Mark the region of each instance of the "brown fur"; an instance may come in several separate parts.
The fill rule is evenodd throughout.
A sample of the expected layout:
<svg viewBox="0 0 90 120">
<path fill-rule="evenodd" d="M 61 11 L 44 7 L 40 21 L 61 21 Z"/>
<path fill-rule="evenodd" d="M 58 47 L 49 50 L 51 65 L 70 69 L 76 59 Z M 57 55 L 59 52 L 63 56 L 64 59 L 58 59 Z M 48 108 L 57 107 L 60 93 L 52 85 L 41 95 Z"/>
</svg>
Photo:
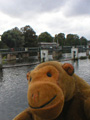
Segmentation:
<svg viewBox="0 0 90 120">
<path fill-rule="evenodd" d="M 27 95 L 29 107 L 18 115 L 12 120 L 90 120 L 90 85 L 87 83 L 81 78 L 75 74 L 74 75 L 74 70 L 72 65 L 67 63 L 63 65 L 59 62 L 54 61 L 42 63 L 36 67 L 33 71 L 29 72 L 28 72 L 27 76 L 28 82 L 28 91 Z"/>
</svg>

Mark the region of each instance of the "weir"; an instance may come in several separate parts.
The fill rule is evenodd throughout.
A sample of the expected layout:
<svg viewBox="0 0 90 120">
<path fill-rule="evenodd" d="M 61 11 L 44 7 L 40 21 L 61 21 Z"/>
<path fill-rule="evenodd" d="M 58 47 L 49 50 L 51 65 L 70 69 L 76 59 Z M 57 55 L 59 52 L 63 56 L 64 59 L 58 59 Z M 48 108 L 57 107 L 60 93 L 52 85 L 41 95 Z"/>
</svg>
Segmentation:
<svg viewBox="0 0 90 120">
<path fill-rule="evenodd" d="M 26 51 L 28 50 L 22 51 L 5 51 L 0 53 L 0 68 L 3 68 L 3 62 L 2 64 L 3 59 L 7 61 L 10 61 L 20 59 L 21 60 L 22 59 L 31 57 L 36 56 L 38 57 L 38 51 L 39 53 L 38 49 L 36 50 L 30 50 Z"/>
<path fill-rule="evenodd" d="M 38 48 L 28 48 L 23 51 L 13 51 L 15 50 L 9 51 L 5 51 L 0 53 L 0 65 L 1 67 L 0 68 L 3 68 L 3 63 L 2 65 L 3 57 L 6 61 L 10 61 L 19 59 L 20 60 L 28 58 L 31 59 L 37 59 L 37 61 L 42 62 L 44 62 L 50 60 L 56 59 L 62 55 L 62 53 L 61 49 L 54 49 L 48 48 L 50 49 L 45 49 L 37 47 Z"/>
</svg>

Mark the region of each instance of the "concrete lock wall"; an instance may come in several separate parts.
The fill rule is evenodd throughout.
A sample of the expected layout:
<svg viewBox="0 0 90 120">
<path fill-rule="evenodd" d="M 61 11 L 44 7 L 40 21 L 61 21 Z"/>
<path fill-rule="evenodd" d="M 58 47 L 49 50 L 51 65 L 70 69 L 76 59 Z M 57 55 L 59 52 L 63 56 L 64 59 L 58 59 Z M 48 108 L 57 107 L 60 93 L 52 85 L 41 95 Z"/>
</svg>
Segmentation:
<svg viewBox="0 0 90 120">
<path fill-rule="evenodd" d="M 58 59 L 62 56 L 62 52 L 58 51 L 53 51 L 53 58 L 54 60 Z"/>
<path fill-rule="evenodd" d="M 16 59 L 16 55 L 12 54 L 7 54 L 7 60 L 15 60 Z"/>
<path fill-rule="evenodd" d="M 49 61 L 48 60 L 48 50 L 41 50 L 41 62 Z"/>
<path fill-rule="evenodd" d="M 78 48 L 74 48 L 74 46 L 71 50 L 71 55 L 72 59 L 74 59 L 78 58 Z"/>
<path fill-rule="evenodd" d="M 23 53 L 23 58 L 28 58 L 29 57 L 29 53 Z"/>
</svg>

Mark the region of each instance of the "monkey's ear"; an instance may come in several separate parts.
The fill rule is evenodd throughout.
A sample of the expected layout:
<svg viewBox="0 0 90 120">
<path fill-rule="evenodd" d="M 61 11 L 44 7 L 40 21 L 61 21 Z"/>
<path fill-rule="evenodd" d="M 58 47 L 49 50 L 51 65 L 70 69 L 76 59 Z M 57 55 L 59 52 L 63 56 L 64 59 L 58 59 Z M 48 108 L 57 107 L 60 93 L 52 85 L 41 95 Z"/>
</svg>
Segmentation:
<svg viewBox="0 0 90 120">
<path fill-rule="evenodd" d="M 29 80 L 30 74 L 30 72 L 28 72 L 26 76 L 27 78 L 27 80 Z"/>
<path fill-rule="evenodd" d="M 74 68 L 70 63 L 66 63 L 62 65 L 63 69 L 71 76 L 72 76 L 74 72 Z"/>
</svg>

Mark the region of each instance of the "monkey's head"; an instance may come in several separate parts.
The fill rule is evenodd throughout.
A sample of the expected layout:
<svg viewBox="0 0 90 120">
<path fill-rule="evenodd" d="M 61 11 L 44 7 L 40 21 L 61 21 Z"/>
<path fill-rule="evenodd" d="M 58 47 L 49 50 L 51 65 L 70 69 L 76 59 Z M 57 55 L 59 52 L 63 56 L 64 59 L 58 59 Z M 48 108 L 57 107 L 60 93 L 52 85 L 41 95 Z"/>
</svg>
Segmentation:
<svg viewBox="0 0 90 120">
<path fill-rule="evenodd" d="M 64 102 L 69 100 L 73 97 L 75 88 L 75 79 L 74 81 L 73 76 L 74 70 L 72 65 L 68 63 L 64 64 L 62 64 L 59 62 L 54 61 L 50 61 L 48 62 L 42 63 L 38 65 L 35 69 L 30 72 L 27 73 L 28 87 L 28 91 L 27 95 L 28 101 L 30 108 L 31 112 L 34 114 L 35 114 L 43 119 L 54 119 L 62 112 L 64 104 Z"/>
</svg>

